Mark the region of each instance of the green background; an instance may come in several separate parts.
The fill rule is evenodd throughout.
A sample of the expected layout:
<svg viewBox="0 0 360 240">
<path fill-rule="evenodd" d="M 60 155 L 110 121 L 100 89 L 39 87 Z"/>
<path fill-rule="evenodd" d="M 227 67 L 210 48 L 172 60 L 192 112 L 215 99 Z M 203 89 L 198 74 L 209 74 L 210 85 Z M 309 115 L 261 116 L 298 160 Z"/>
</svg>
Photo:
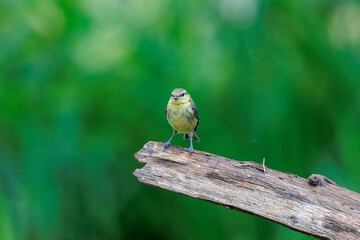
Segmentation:
<svg viewBox="0 0 360 240">
<path fill-rule="evenodd" d="M 166 142 L 173 132 L 164 114 L 167 102 L 173 89 L 179 86 L 188 90 L 197 105 L 201 121 L 198 129 L 199 143 L 194 143 L 194 148 L 235 159 L 261 163 L 263 156 L 269 168 L 293 173 L 305 178 L 314 173 L 322 174 L 351 190 L 360 192 L 360 60 L 360 6 L 356 1 L 276 0 L 272 1 L 250 0 L 86 0 L 71 1 L 67 0 L 0 0 L 0 240 L 25 240 L 165 239 L 283 240 L 312 238 L 278 225 L 249 215 L 159 189 L 140 184 L 132 174 L 135 169 L 143 166 L 134 159 L 134 154 L 149 140 Z M 181 136 L 176 136 L 172 143 L 188 148 L 190 141 L 184 141 Z"/>
</svg>

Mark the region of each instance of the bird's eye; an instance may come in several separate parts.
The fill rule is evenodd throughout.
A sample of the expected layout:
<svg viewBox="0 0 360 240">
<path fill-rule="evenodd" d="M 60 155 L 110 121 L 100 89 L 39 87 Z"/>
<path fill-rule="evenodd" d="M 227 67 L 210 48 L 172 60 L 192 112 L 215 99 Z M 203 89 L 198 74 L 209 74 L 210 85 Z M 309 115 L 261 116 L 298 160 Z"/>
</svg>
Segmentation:
<svg viewBox="0 0 360 240">
<path fill-rule="evenodd" d="M 171 96 L 172 97 L 174 97 L 173 93 Z"/>
<path fill-rule="evenodd" d="M 185 94 L 183 93 L 179 96 L 183 97 Z"/>
</svg>

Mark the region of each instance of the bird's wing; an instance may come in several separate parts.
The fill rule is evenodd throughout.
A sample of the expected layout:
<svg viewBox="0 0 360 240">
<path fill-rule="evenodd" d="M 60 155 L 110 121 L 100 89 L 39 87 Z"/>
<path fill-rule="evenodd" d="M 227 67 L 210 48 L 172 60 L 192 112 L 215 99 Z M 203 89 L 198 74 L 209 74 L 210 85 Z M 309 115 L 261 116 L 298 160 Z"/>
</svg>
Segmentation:
<svg viewBox="0 0 360 240">
<path fill-rule="evenodd" d="M 193 111 L 195 116 L 198 120 L 196 127 L 195 126 L 194 131 L 196 131 L 200 121 L 198 111 L 195 104 L 193 100 L 191 98 L 190 102 L 191 100 L 191 107 Z"/>
</svg>

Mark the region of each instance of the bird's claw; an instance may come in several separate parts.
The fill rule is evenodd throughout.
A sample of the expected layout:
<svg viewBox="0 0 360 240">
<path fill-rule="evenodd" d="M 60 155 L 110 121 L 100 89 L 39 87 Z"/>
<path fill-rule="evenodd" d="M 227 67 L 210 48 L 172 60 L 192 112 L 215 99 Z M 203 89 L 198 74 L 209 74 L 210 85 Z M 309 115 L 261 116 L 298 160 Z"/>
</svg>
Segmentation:
<svg viewBox="0 0 360 240">
<path fill-rule="evenodd" d="M 165 150 L 170 144 L 170 142 L 167 142 L 163 144 L 164 148 L 164 152 Z"/>
<path fill-rule="evenodd" d="M 191 155 L 194 151 L 193 147 L 191 146 L 189 149 L 189 153 L 191 153 Z"/>
</svg>

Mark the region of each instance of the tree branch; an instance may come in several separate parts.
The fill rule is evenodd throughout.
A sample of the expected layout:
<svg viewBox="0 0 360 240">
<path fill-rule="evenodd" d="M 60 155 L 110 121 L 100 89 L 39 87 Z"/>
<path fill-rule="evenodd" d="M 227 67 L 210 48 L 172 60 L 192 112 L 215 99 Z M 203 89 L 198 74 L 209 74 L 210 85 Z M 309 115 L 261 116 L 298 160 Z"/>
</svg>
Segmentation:
<svg viewBox="0 0 360 240">
<path fill-rule="evenodd" d="M 322 239 L 360 239 L 360 194 L 344 189 L 322 175 L 311 175 L 308 180 L 292 174 L 281 172 L 268 168 L 264 174 L 264 166 L 253 162 L 241 162 L 199 151 L 192 154 L 188 153 L 187 149 L 181 147 L 171 146 L 164 151 L 162 142 L 149 142 L 134 156 L 138 161 L 147 165 L 140 169 L 136 169 L 134 174 L 142 183 L 207 201 L 232 209 L 258 216 L 280 224 L 294 230 Z"/>
</svg>

